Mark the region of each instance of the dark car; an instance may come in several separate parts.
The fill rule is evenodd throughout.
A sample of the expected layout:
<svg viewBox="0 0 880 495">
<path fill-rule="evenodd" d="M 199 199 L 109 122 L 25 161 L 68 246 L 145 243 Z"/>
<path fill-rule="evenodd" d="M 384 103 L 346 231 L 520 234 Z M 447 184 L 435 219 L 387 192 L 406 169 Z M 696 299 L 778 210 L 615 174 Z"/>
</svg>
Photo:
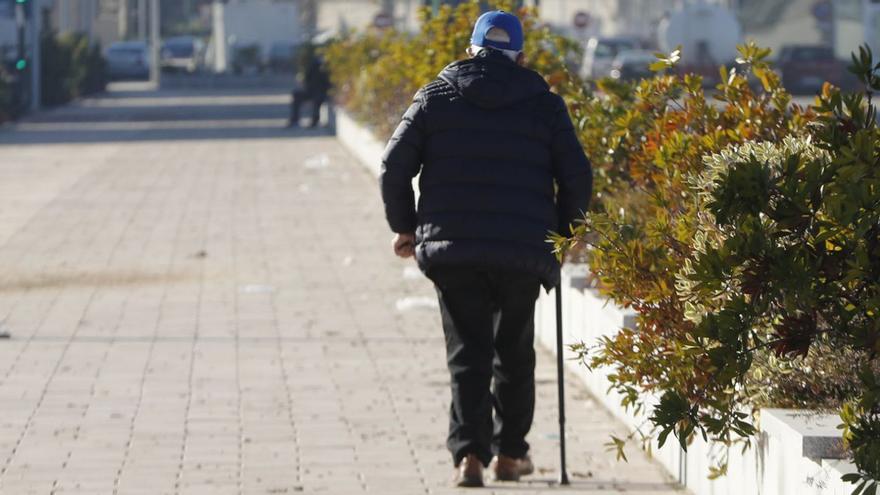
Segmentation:
<svg viewBox="0 0 880 495">
<path fill-rule="evenodd" d="M 801 94 L 815 93 L 821 90 L 823 84 L 827 81 L 838 86 L 844 83 L 845 68 L 843 62 L 837 59 L 831 47 L 820 45 L 786 45 L 781 48 L 777 66 L 782 74 L 783 85 L 792 93 Z"/>
<path fill-rule="evenodd" d="M 609 76 L 614 59 L 623 51 L 634 50 L 641 48 L 641 44 L 638 39 L 629 37 L 622 37 L 600 38 L 596 37 L 589 40 L 586 45 L 583 59 L 580 70 L 581 77 L 585 79 L 592 79 L 596 80 Z"/>
<path fill-rule="evenodd" d="M 264 66 L 262 59 L 262 53 L 260 45 L 256 43 L 251 43 L 247 44 L 234 44 L 232 47 L 232 69 L 235 74 L 254 74 L 263 72 Z"/>
<path fill-rule="evenodd" d="M 635 81 L 653 77 L 654 73 L 650 70 L 650 65 L 658 60 L 652 52 L 643 50 L 627 50 L 619 53 L 615 58 L 611 66 L 610 77 L 614 79 L 629 81 Z"/>
<path fill-rule="evenodd" d="M 106 67 L 107 76 L 112 80 L 127 79 L 148 79 L 150 71 L 150 59 L 148 46 L 145 42 L 139 41 L 124 41 L 112 43 L 105 51 Z"/>
<path fill-rule="evenodd" d="M 295 72 L 296 59 L 297 55 L 297 47 L 295 43 L 291 42 L 276 42 L 271 45 L 269 52 L 269 66 L 272 71 L 278 73 L 290 73 Z"/>
</svg>

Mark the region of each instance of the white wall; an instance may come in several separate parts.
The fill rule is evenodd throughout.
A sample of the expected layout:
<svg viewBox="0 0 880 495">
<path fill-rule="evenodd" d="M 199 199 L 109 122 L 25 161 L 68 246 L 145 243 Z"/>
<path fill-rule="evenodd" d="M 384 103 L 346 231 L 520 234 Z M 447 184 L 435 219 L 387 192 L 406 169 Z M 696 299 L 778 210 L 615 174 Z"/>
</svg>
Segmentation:
<svg viewBox="0 0 880 495">
<path fill-rule="evenodd" d="M 579 10 L 588 13 L 594 20 L 591 34 L 607 36 L 628 35 L 644 38 L 652 38 L 658 21 L 662 18 L 663 14 L 673 8 L 680 0 L 618 0 L 614 1 L 598 0 L 540 0 L 540 16 L 555 27 L 574 35 L 573 17 Z"/>
<path fill-rule="evenodd" d="M 372 26 L 374 17 L 381 11 L 381 2 L 374 0 L 319 0 L 318 5 L 318 14 L 317 25 L 318 31 L 327 31 L 336 32 L 343 29 L 351 29 L 362 30 Z M 417 13 L 423 2 L 419 0 L 394 0 L 392 4 L 394 8 L 393 14 L 397 27 L 412 31 L 418 29 Z"/>
<path fill-rule="evenodd" d="M 682 0 L 540 0 L 540 16 L 555 27 L 570 35 L 578 38 L 584 35 L 573 28 L 573 17 L 576 12 L 585 11 L 596 20 L 587 35 L 601 35 L 605 36 L 626 35 L 639 36 L 653 41 L 657 22 L 666 13 L 681 5 Z M 816 0 L 781 0 L 784 7 L 780 19 L 773 26 L 756 28 L 747 22 L 743 26 L 744 36 L 755 40 L 762 45 L 778 50 L 784 44 L 811 44 L 822 42 L 822 34 L 812 11 Z M 852 19 L 838 19 L 835 28 L 839 56 L 849 58 L 849 53 L 865 40 L 865 12 L 860 0 L 836 0 L 836 4 L 849 11 L 855 10 L 859 13 Z M 739 2 L 727 0 L 706 0 L 710 3 L 718 3 L 736 8 Z M 746 20 L 752 12 L 739 11 Z M 878 39 L 880 39 L 880 28 L 878 28 Z"/>
<path fill-rule="evenodd" d="M 746 39 L 755 39 L 760 45 L 768 47 L 777 52 L 782 45 L 789 44 L 817 44 L 822 42 L 822 35 L 817 21 L 812 12 L 816 0 L 785 0 L 784 7 L 778 20 L 772 26 L 755 28 L 747 21 L 742 25 Z M 757 12 L 744 11 L 740 14 L 745 20 Z"/>
<path fill-rule="evenodd" d="M 281 3 L 268 0 L 252 0 L 247 2 L 225 4 L 224 10 L 225 34 L 227 43 L 231 46 L 236 43 L 243 43 L 247 44 L 256 43 L 260 45 L 263 58 L 267 57 L 273 43 L 282 41 L 301 42 L 303 33 L 299 18 L 298 7 L 296 3 Z"/>
</svg>

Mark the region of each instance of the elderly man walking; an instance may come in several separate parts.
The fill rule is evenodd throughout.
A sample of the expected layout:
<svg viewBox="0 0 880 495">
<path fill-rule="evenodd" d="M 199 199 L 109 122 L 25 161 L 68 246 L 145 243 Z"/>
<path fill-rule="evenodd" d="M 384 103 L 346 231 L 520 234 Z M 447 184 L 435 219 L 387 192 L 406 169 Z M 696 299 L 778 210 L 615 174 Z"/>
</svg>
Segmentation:
<svg viewBox="0 0 880 495">
<path fill-rule="evenodd" d="M 393 251 L 403 258 L 415 256 L 420 268 L 435 285 L 439 299 L 452 392 L 447 445 L 452 454 L 458 486 L 483 486 L 483 468 L 488 465 L 495 480 L 515 481 L 533 471 L 526 436 L 532 424 L 535 402 L 534 308 L 541 284 L 549 289 L 559 283 L 559 266 L 546 240 L 549 231 L 564 232 L 587 208 L 592 188 L 591 168 L 575 133 L 563 99 L 551 91 L 540 74 L 523 67 L 523 31 L 518 17 L 500 10 L 483 13 L 474 27 L 468 59 L 448 65 L 435 80 L 418 91 L 385 150 L 380 181 L 387 219 L 394 234 Z M 420 198 L 417 210 L 411 180 L 419 173 Z"/>
</svg>

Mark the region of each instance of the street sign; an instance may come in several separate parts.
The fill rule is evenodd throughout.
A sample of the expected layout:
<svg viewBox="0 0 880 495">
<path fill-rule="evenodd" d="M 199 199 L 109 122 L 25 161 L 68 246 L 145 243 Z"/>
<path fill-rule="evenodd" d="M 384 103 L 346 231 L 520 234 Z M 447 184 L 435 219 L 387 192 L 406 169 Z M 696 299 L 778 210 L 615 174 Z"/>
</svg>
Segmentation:
<svg viewBox="0 0 880 495">
<path fill-rule="evenodd" d="M 574 25 L 576 28 L 583 29 L 589 26 L 591 22 L 591 15 L 583 11 L 579 11 L 575 13 L 573 20 Z"/>
</svg>

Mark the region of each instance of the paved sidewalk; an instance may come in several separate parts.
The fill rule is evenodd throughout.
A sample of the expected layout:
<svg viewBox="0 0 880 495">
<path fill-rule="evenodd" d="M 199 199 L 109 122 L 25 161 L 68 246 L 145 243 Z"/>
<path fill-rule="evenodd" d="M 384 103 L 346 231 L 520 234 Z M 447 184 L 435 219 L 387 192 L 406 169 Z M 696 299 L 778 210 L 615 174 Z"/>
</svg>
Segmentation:
<svg viewBox="0 0 880 495">
<path fill-rule="evenodd" d="M 0 327 L 13 335 L 0 343 L 0 494 L 358 494 L 449 494 L 450 460 L 444 445 L 449 392 L 439 320 L 430 285 L 407 263 L 392 258 L 375 182 L 332 138 L 316 131 L 282 131 L 286 95 L 117 95 L 39 116 L 15 129 L 0 130 Z M 671 494 L 658 467 L 631 448 L 629 464 L 617 463 L 602 445 L 619 426 L 577 386 L 569 387 L 570 463 L 573 485 L 566 490 L 551 486 L 557 462 L 555 380 L 552 358 L 539 354 L 539 407 L 531 438 L 538 473 L 526 483 L 496 485 L 476 493 Z"/>
</svg>

